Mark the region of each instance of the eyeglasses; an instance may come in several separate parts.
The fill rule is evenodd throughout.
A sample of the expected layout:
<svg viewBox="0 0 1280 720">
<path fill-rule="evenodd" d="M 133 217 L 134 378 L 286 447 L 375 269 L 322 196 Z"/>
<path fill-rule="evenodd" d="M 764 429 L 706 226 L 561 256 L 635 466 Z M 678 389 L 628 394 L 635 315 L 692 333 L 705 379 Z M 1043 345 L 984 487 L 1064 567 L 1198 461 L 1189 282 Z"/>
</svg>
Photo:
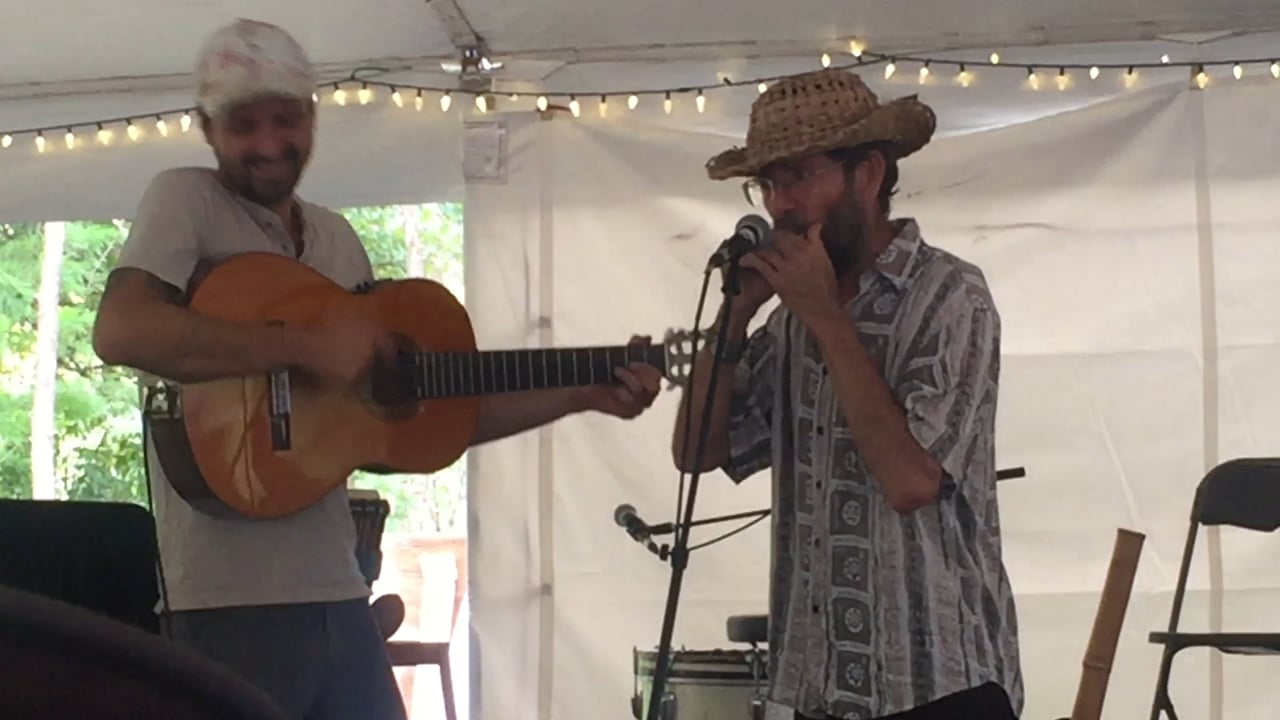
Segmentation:
<svg viewBox="0 0 1280 720">
<path fill-rule="evenodd" d="M 778 179 L 760 176 L 746 180 L 742 186 L 743 192 L 747 202 L 753 206 L 761 206 L 777 192 L 786 192 L 795 189 L 804 190 L 800 186 L 824 174 L 845 168 L 843 164 L 834 162 L 816 169 L 804 170 L 790 170 L 780 171 Z"/>
</svg>

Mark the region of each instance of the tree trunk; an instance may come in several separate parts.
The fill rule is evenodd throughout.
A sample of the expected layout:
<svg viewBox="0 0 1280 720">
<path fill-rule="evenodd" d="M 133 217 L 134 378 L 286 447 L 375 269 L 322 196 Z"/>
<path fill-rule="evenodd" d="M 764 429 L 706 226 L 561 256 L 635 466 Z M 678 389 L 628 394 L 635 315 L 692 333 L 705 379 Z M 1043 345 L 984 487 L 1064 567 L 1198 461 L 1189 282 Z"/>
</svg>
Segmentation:
<svg viewBox="0 0 1280 720">
<path fill-rule="evenodd" d="M 413 278 L 422 277 L 425 259 L 424 249 L 419 232 L 419 220 L 420 210 L 417 206 L 403 205 L 399 207 L 400 218 L 404 231 L 406 267 L 406 276 Z"/>
<path fill-rule="evenodd" d="M 66 233 L 65 222 L 50 222 L 44 224 L 44 240 L 40 283 L 37 296 L 36 361 L 31 417 L 31 462 L 32 496 L 36 499 L 56 499 L 60 493 L 56 469 L 56 402 L 59 326 L 59 308 L 60 284 Z"/>
</svg>

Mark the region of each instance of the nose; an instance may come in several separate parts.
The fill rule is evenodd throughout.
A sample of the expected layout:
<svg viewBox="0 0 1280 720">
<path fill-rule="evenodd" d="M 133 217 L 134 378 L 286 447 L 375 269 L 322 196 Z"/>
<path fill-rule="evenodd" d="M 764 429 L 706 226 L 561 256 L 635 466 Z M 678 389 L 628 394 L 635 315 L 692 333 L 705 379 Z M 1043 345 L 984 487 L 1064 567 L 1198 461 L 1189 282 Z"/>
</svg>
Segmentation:
<svg viewBox="0 0 1280 720">
<path fill-rule="evenodd" d="M 775 191 L 769 195 L 764 204 L 766 210 L 774 221 L 797 207 L 789 192 L 781 192 Z"/>
<path fill-rule="evenodd" d="M 267 159 L 277 159 L 283 156 L 289 144 L 287 136 L 279 130 L 270 126 L 258 129 L 253 138 L 253 148 L 257 156 Z"/>
</svg>

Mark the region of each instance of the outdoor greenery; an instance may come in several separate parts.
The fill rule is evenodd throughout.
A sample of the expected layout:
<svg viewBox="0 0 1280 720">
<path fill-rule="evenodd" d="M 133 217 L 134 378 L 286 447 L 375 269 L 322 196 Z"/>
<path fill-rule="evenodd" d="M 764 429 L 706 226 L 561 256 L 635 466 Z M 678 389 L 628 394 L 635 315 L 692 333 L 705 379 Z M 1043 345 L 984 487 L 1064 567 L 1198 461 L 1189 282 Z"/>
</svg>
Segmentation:
<svg viewBox="0 0 1280 720">
<path fill-rule="evenodd" d="M 137 388 L 129 371 L 104 367 L 91 349 L 92 324 L 104 282 L 128 230 L 127 221 L 66 223 L 58 296 L 57 361 L 54 443 L 55 493 L 61 498 L 115 500 L 147 504 L 141 453 L 141 422 L 137 407 Z M 0 225 L 0 497 L 32 497 L 32 413 L 38 361 L 37 335 L 38 299 L 45 232 L 43 224 Z M 343 211 L 365 243 L 380 279 L 419 275 L 438 280 L 463 298 L 462 216 L 459 204 L 352 208 Z M 376 488 L 393 506 L 387 532 L 465 532 L 465 465 L 461 463 L 431 477 L 357 476 L 356 486 Z"/>
</svg>

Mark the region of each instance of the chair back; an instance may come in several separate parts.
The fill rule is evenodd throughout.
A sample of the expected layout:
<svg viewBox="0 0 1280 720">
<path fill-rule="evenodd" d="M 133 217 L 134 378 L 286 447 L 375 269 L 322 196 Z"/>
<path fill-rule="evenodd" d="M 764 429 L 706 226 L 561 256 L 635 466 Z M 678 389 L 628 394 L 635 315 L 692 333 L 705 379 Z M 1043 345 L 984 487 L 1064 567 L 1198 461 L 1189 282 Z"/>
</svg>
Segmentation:
<svg viewBox="0 0 1280 720">
<path fill-rule="evenodd" d="M 1226 525 L 1263 532 L 1273 532 L 1280 527 L 1280 458 L 1242 458 L 1224 462 L 1207 473 L 1197 489 L 1192 520 L 1203 525 Z"/>
<path fill-rule="evenodd" d="M 158 632 L 157 606 L 159 597 L 156 563 L 158 555 L 154 519 L 146 509 L 132 503 L 81 501 L 5 500 L 0 500 L 0 584 L 69 603 L 152 632 Z"/>
</svg>

